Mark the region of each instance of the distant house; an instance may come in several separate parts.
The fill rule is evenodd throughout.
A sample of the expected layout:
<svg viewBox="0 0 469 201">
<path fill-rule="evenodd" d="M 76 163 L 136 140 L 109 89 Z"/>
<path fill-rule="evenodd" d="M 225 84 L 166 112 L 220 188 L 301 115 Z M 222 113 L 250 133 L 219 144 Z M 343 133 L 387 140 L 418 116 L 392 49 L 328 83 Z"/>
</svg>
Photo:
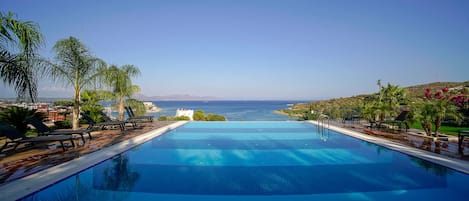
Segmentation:
<svg viewBox="0 0 469 201">
<path fill-rule="evenodd" d="M 184 116 L 189 117 L 190 120 L 193 121 L 193 118 L 194 110 L 184 109 L 177 109 L 176 112 L 175 118 L 176 117 Z"/>
<path fill-rule="evenodd" d="M 37 112 L 47 113 L 49 109 L 49 104 L 45 103 L 38 103 L 36 106 Z"/>
<path fill-rule="evenodd" d="M 152 103 L 154 102 L 143 102 L 144 106 L 145 104 L 146 112 L 148 112 L 152 113 L 159 112 L 160 110 L 160 108 L 159 108 Z"/>
</svg>

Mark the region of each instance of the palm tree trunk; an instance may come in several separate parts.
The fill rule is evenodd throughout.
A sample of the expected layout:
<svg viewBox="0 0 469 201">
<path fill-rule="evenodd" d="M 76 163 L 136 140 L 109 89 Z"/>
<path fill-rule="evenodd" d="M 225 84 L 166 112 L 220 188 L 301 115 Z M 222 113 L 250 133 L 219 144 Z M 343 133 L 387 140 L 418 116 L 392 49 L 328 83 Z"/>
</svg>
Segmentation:
<svg viewBox="0 0 469 201">
<path fill-rule="evenodd" d="M 80 110 L 79 106 L 80 100 L 80 91 L 76 89 L 75 91 L 74 104 L 72 112 L 72 126 L 73 130 L 77 130 L 79 127 L 79 114 Z"/>
<path fill-rule="evenodd" d="M 435 137 L 438 137 L 438 132 L 441 126 L 441 117 L 437 117 L 435 120 Z"/>
<path fill-rule="evenodd" d="M 124 97 L 119 97 L 119 103 L 118 114 L 119 112 L 118 117 L 121 122 L 124 118 Z"/>
<path fill-rule="evenodd" d="M 440 141 L 436 141 L 435 144 L 435 148 L 434 152 L 437 153 L 441 153 L 441 142 Z"/>
<path fill-rule="evenodd" d="M 425 132 L 427 136 L 431 136 L 431 133 L 432 127 L 431 123 L 425 122 L 420 123 L 422 124 L 422 128 L 423 127 Z"/>
</svg>

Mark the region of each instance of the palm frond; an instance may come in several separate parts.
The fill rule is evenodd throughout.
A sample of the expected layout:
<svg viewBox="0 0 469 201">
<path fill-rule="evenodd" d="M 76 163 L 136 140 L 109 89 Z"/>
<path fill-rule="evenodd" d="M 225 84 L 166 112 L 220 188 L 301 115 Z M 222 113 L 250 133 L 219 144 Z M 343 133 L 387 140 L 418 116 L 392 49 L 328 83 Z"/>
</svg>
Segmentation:
<svg viewBox="0 0 469 201">
<path fill-rule="evenodd" d="M 19 98 L 23 98 L 27 96 L 34 102 L 37 95 L 37 78 L 35 73 L 33 69 L 24 64 L 24 60 L 23 62 L 20 55 L 12 55 L 5 51 L 0 53 L 0 76 L 3 82 L 11 86 L 13 86 Z"/>
<path fill-rule="evenodd" d="M 0 75 L 3 82 L 13 86 L 19 98 L 20 97 L 30 96 L 31 101 L 34 101 L 37 95 L 37 69 L 34 65 L 38 64 L 36 60 L 38 56 L 36 51 L 42 43 L 43 37 L 39 30 L 39 26 L 33 22 L 27 21 L 22 21 L 15 19 L 16 16 L 10 12 L 6 15 L 0 12 L 0 41 L 2 42 L 0 47 Z"/>
</svg>

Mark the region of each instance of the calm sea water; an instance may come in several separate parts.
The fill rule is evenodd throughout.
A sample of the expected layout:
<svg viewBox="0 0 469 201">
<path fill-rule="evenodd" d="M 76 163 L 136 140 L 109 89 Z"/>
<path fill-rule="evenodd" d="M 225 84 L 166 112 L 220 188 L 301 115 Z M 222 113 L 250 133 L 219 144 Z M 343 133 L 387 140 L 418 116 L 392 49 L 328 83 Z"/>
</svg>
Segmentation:
<svg viewBox="0 0 469 201">
<path fill-rule="evenodd" d="M 226 117 L 230 121 L 284 121 L 289 119 L 288 116 L 276 114 L 274 111 L 280 109 L 288 108 L 288 104 L 291 104 L 301 102 L 309 102 L 307 101 L 154 101 L 153 103 L 157 106 L 162 109 L 161 112 L 153 114 L 155 116 L 174 116 L 178 108 L 191 109 L 195 111 L 201 109 L 207 114 L 210 113 L 222 115 Z"/>
</svg>

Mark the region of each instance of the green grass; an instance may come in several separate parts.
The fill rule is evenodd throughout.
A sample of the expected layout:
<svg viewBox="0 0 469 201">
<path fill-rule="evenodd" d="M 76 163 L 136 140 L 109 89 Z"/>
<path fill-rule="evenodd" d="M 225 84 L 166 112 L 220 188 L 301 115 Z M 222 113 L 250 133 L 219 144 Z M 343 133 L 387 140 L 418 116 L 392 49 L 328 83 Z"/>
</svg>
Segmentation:
<svg viewBox="0 0 469 201">
<path fill-rule="evenodd" d="M 450 134 L 448 135 L 453 135 L 457 136 L 459 131 L 462 130 L 469 130 L 469 127 L 465 127 L 449 126 L 441 126 L 439 132 L 439 133 Z M 423 130 L 423 129 L 420 123 L 414 123 L 410 125 L 411 128 Z M 434 130 L 434 125 L 433 127 L 433 132 Z"/>
<path fill-rule="evenodd" d="M 30 129 L 26 131 L 25 135 L 28 137 L 32 137 L 37 136 L 37 130 L 35 129 Z"/>
</svg>

